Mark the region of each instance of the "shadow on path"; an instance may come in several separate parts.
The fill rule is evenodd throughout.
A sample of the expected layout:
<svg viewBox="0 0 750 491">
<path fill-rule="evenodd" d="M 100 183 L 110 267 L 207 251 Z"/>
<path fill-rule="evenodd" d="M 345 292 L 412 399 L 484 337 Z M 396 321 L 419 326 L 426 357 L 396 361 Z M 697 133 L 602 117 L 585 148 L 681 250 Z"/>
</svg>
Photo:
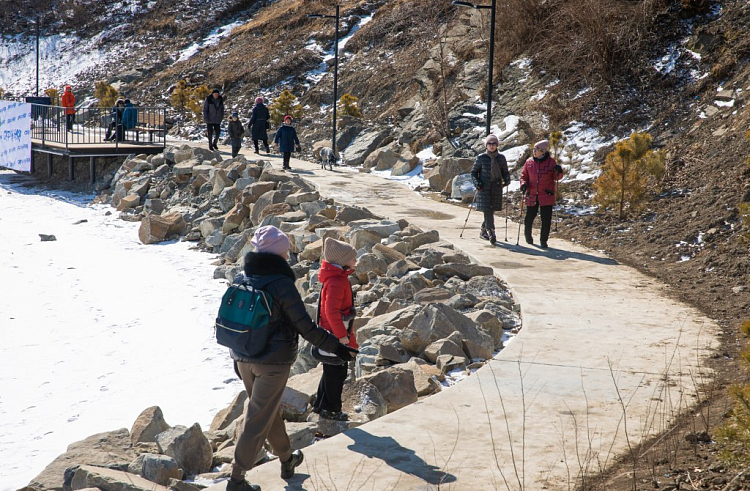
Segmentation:
<svg viewBox="0 0 750 491">
<path fill-rule="evenodd" d="M 417 477 L 432 485 L 437 485 L 455 482 L 457 478 L 453 475 L 442 471 L 436 466 L 429 464 L 416 455 L 415 451 L 404 447 L 391 437 L 383 437 L 375 436 L 359 428 L 355 428 L 344 433 L 355 442 L 347 446 L 348 449 L 361 454 L 369 458 L 377 458 L 400 472 Z"/>
<path fill-rule="evenodd" d="M 511 252 L 524 254 L 528 256 L 544 257 L 549 259 L 558 260 L 566 260 L 570 259 L 597 263 L 605 265 L 620 265 L 617 261 L 611 258 L 598 256 L 581 252 L 563 250 L 550 247 L 546 250 L 534 245 L 517 245 L 511 242 L 498 241 L 494 246 Z"/>
</svg>

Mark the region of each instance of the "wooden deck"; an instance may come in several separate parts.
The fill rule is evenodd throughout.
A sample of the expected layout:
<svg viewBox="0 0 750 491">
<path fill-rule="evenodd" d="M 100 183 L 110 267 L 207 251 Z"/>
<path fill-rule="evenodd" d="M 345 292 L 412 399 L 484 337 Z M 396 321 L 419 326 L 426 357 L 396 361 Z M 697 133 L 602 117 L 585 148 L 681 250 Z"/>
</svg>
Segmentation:
<svg viewBox="0 0 750 491">
<path fill-rule="evenodd" d="M 164 143 L 134 142 L 130 141 L 118 142 L 78 143 L 73 142 L 63 143 L 44 141 L 40 138 L 32 138 L 32 150 L 39 152 L 65 156 L 69 155 L 75 157 L 102 156 L 113 156 L 135 154 L 154 154 L 164 152 Z"/>
</svg>

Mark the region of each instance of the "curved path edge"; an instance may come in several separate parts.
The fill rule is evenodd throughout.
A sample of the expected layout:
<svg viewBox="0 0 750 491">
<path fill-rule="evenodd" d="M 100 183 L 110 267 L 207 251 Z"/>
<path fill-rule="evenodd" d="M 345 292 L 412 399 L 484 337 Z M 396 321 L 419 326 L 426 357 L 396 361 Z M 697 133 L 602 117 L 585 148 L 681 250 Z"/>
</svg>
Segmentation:
<svg viewBox="0 0 750 491">
<path fill-rule="evenodd" d="M 318 186 L 321 194 L 342 203 L 363 206 L 392 220 L 403 218 L 426 230 L 437 229 L 442 237 L 479 262 L 493 267 L 496 275 L 508 284 L 521 308 L 523 329 L 493 360 L 458 385 L 360 427 L 305 448 L 305 460 L 290 481 L 281 480 L 277 462 L 259 466 L 248 473 L 247 480 L 261 485 L 264 490 L 399 490 L 572 489 L 580 477 L 596 475 L 645 438 L 664 431 L 677 415 L 693 406 L 698 382 L 710 383 L 712 375 L 705 361 L 718 346 L 718 325 L 697 310 L 669 298 L 663 284 L 594 251 L 551 237 L 549 251 L 514 243 L 518 225 L 510 222 L 505 242 L 505 216 L 497 219 L 499 241 L 495 247 L 478 238 L 480 215 L 472 212 L 462 238 L 460 232 L 466 218 L 466 209 L 424 198 L 399 183 L 371 174 L 337 168 L 325 172 L 316 164 L 292 159 L 292 169 Z M 262 155 L 276 167 L 281 167 L 281 159 Z M 225 482 L 208 488 L 212 491 L 224 490 Z"/>
</svg>

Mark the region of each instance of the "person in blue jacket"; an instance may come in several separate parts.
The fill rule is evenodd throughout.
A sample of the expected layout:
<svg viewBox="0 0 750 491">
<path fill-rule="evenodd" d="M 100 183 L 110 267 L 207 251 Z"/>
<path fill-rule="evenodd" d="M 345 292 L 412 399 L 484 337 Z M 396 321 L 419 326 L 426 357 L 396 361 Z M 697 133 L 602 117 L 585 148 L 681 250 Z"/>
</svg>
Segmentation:
<svg viewBox="0 0 750 491">
<path fill-rule="evenodd" d="M 279 151 L 282 152 L 283 158 L 283 169 L 288 170 L 292 170 L 289 164 L 292 151 L 301 152 L 300 142 L 295 129 L 292 125 L 293 119 L 291 115 L 286 115 L 284 118 L 284 123 L 277 131 L 274 140 L 274 144 L 278 145 Z"/>
<path fill-rule="evenodd" d="M 131 103 L 130 99 L 125 99 L 124 104 L 125 108 L 122 115 L 122 125 L 124 132 L 132 129 L 136 127 L 137 123 L 137 110 L 135 106 Z M 123 134 L 123 139 L 125 139 Z"/>
</svg>

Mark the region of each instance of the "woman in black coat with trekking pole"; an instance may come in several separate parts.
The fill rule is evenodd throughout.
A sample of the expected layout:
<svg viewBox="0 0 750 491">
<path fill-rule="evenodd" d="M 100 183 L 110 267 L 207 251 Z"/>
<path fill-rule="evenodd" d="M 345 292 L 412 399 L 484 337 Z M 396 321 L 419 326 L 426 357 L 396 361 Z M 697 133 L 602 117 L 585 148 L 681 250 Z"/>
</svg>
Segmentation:
<svg viewBox="0 0 750 491">
<path fill-rule="evenodd" d="M 472 178 L 477 191 L 475 198 L 476 210 L 484 213 L 484 220 L 481 227 L 480 237 L 494 245 L 496 240 L 494 217 L 494 212 L 502 210 L 503 192 L 503 187 L 508 185 L 511 180 L 506 159 L 498 150 L 499 140 L 495 135 L 491 134 L 485 138 L 485 145 L 486 151 L 478 156 L 471 171 Z"/>
</svg>

